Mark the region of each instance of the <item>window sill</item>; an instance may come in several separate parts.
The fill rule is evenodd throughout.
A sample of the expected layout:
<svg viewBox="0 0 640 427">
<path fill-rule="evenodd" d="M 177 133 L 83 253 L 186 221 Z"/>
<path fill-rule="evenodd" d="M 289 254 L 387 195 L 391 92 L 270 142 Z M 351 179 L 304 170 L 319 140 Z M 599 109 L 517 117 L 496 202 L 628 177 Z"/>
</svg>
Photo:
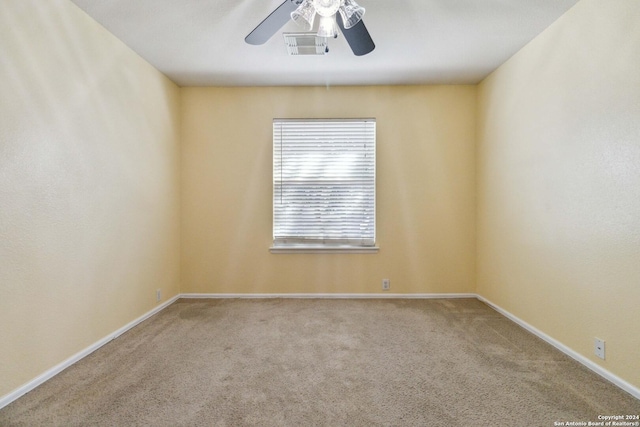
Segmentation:
<svg viewBox="0 0 640 427">
<path fill-rule="evenodd" d="M 356 253 L 357 254 L 373 254 L 379 252 L 379 247 L 376 246 L 370 247 L 343 245 L 328 246 L 312 245 L 279 245 L 277 246 L 271 246 L 269 250 L 271 254 L 319 254 L 323 253 L 338 254 Z"/>
</svg>

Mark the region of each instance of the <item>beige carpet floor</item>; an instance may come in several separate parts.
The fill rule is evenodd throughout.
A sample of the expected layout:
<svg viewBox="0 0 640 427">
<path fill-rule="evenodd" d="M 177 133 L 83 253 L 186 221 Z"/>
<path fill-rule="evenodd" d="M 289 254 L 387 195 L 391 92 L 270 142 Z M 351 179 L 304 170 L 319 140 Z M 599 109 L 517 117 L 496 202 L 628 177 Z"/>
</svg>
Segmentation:
<svg viewBox="0 0 640 427">
<path fill-rule="evenodd" d="M 556 422 L 598 421 L 598 415 L 640 414 L 640 402 L 476 300 L 306 300 L 270 299 L 266 300 L 180 300 L 0 411 L 0 426 L 488 426 L 554 426 Z"/>
</svg>

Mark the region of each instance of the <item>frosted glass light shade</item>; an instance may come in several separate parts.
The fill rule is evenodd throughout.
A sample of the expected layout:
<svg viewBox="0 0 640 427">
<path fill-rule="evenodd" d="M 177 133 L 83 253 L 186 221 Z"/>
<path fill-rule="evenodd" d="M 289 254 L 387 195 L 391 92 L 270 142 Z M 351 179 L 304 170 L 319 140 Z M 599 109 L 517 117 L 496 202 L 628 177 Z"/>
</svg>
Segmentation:
<svg viewBox="0 0 640 427">
<path fill-rule="evenodd" d="M 312 29 L 314 22 L 316 11 L 313 0 L 304 0 L 302 4 L 293 12 L 291 14 L 291 19 L 299 25 L 304 28 L 308 31 Z"/>
<path fill-rule="evenodd" d="M 343 4 L 340 8 L 340 12 L 343 22 L 345 28 L 348 29 L 354 26 L 361 20 L 365 13 L 365 8 L 360 6 L 353 0 L 343 0 Z"/>
<path fill-rule="evenodd" d="M 355 0 L 304 0 L 296 10 L 291 13 L 291 19 L 299 25 L 309 31 L 313 28 L 316 14 L 320 16 L 319 28 L 317 33 L 319 37 L 333 37 L 338 35 L 338 28 L 336 22 L 336 14 L 339 12 L 342 18 L 344 28 L 348 29 L 360 22 L 366 10 L 357 4 Z"/>
<path fill-rule="evenodd" d="M 317 36 L 320 37 L 325 37 L 330 38 L 334 37 L 338 34 L 337 30 L 337 26 L 335 18 L 335 14 L 327 17 L 321 15 Z"/>
<path fill-rule="evenodd" d="M 342 0 L 313 0 L 313 4 L 317 13 L 323 17 L 330 17 L 335 15 L 338 11 L 342 4 Z"/>
</svg>

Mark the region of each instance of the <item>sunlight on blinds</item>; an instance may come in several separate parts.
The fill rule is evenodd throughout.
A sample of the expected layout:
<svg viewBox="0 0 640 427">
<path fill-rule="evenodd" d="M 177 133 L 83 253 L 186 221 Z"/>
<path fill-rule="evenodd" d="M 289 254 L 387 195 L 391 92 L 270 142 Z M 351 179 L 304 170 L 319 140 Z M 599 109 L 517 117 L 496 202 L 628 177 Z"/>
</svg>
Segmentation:
<svg viewBox="0 0 640 427">
<path fill-rule="evenodd" d="M 316 244 L 329 245 L 373 246 L 375 242 L 375 214 L 376 124 L 375 119 L 321 120 L 286 120 L 276 119 L 273 123 L 273 231 L 274 245 Z"/>
</svg>

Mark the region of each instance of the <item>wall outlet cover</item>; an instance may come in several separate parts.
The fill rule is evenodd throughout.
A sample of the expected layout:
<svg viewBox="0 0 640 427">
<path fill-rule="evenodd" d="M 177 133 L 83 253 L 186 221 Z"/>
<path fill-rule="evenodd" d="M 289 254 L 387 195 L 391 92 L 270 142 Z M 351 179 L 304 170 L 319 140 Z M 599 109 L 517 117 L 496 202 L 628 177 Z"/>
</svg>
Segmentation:
<svg viewBox="0 0 640 427">
<path fill-rule="evenodd" d="M 595 338 L 594 347 L 595 355 L 600 358 L 604 360 L 605 358 L 605 341 L 598 338 Z"/>
</svg>

